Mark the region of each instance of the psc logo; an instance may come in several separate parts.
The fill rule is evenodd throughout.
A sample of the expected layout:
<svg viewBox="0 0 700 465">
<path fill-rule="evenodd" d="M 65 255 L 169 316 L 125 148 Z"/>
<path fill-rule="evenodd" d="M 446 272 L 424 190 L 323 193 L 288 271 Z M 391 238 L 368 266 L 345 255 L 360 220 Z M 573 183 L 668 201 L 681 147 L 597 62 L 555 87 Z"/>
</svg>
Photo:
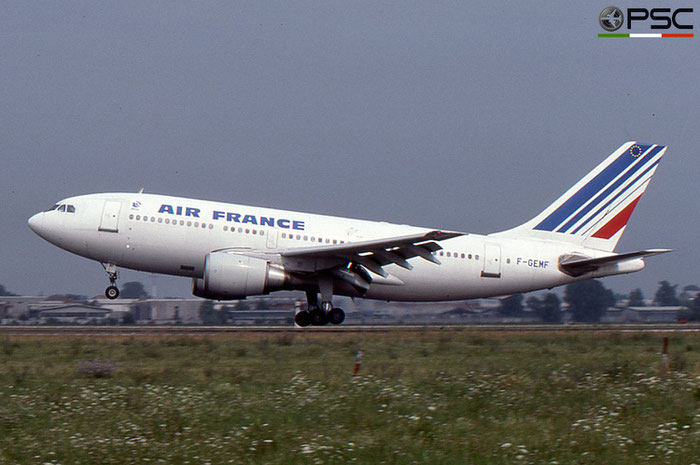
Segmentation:
<svg viewBox="0 0 700 465">
<path fill-rule="evenodd" d="M 604 30 L 611 32 L 613 32 L 619 29 L 622 25 L 624 21 L 624 16 L 622 10 L 618 8 L 613 6 L 609 6 L 602 10 L 599 16 L 599 23 Z"/>
<path fill-rule="evenodd" d="M 627 30 L 631 30 L 635 25 L 644 24 L 648 24 L 651 30 L 667 30 L 673 28 L 681 30 L 693 29 L 694 27 L 688 16 L 694 12 L 693 8 L 679 8 L 675 9 L 667 8 L 627 8 L 626 11 L 614 6 L 609 6 L 604 8 L 599 15 L 599 24 L 606 31 L 610 33 L 617 31 L 625 25 Z M 599 34 L 599 37 L 693 37 L 693 34 L 655 34 Z"/>
</svg>

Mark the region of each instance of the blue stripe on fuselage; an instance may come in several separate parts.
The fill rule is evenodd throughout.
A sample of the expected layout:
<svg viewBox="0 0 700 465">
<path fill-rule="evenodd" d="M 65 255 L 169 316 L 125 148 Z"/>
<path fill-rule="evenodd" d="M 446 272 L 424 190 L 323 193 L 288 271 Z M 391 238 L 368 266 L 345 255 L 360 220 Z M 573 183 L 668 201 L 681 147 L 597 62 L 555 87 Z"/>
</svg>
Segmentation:
<svg viewBox="0 0 700 465">
<path fill-rule="evenodd" d="M 599 204 L 628 179 L 636 173 L 640 171 L 644 165 L 648 163 L 663 147 L 661 146 L 657 146 L 646 153 L 639 162 L 638 164 L 625 173 L 614 183 L 579 212 L 561 227 L 556 231 L 564 233 L 569 229 L 589 212 Z"/>
<path fill-rule="evenodd" d="M 630 148 L 635 145 L 639 145 L 643 154 L 652 146 L 650 145 L 635 144 L 626 150 L 600 173 L 575 193 L 558 208 L 534 228 L 535 230 L 553 231 L 574 212 L 579 208 L 636 160 L 638 160 L 630 154 Z"/>
</svg>

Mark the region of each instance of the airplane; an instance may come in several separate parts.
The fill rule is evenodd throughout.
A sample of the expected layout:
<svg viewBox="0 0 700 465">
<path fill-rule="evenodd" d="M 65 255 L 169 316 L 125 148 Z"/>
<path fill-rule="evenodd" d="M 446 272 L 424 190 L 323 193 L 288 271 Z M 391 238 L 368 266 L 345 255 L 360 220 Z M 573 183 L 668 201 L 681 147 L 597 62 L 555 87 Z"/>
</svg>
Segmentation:
<svg viewBox="0 0 700 465">
<path fill-rule="evenodd" d="M 637 272 L 645 267 L 644 258 L 671 251 L 667 249 L 652 249 L 623 253 L 614 252 L 631 215 L 666 151 L 666 146 L 627 141 L 538 215 L 514 229 L 483 235 L 202 200 L 144 193 L 97 193 L 67 198 L 28 219 L 29 227 L 42 238 L 65 250 L 102 263 L 110 283 L 104 294 L 110 299 L 118 298 L 118 267 L 193 278 L 192 294 L 205 299 L 228 300 L 286 290 L 305 291 L 308 304 L 295 314 L 295 323 L 301 327 L 343 323 L 345 312 L 332 304 L 333 296 L 398 301 L 442 301 L 497 297 L 560 286 L 587 279 Z"/>
</svg>

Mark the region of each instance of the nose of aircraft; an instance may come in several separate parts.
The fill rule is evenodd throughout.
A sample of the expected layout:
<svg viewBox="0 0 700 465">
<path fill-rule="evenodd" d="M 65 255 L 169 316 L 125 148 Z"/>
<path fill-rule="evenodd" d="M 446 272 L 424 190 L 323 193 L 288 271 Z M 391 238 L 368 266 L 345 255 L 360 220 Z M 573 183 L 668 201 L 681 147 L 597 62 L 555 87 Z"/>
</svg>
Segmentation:
<svg viewBox="0 0 700 465">
<path fill-rule="evenodd" d="M 28 219 L 28 225 L 31 230 L 37 234 L 41 236 L 42 234 L 43 212 L 41 212 L 34 215 Z"/>
</svg>

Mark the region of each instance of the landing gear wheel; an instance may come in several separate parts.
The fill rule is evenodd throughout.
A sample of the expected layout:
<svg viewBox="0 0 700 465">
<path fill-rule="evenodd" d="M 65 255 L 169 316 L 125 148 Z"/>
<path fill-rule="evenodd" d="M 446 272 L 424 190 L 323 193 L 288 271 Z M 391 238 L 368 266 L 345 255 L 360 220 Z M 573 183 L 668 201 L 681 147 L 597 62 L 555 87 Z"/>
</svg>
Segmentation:
<svg viewBox="0 0 700 465">
<path fill-rule="evenodd" d="M 298 326 L 303 327 L 309 326 L 311 323 L 311 319 L 310 315 L 308 311 L 299 311 L 295 316 L 295 322 Z"/>
<path fill-rule="evenodd" d="M 342 323 L 344 321 L 345 317 L 345 312 L 340 308 L 333 308 L 328 314 L 328 320 L 331 324 L 338 325 Z"/>
<path fill-rule="evenodd" d="M 311 324 L 315 326 L 322 326 L 327 324 L 328 322 L 327 314 L 322 309 L 316 308 L 309 312 Z"/>
<path fill-rule="evenodd" d="M 119 297 L 119 290 L 117 287 L 112 285 L 112 286 L 107 287 L 105 291 L 105 295 L 108 299 L 113 300 Z"/>
</svg>

